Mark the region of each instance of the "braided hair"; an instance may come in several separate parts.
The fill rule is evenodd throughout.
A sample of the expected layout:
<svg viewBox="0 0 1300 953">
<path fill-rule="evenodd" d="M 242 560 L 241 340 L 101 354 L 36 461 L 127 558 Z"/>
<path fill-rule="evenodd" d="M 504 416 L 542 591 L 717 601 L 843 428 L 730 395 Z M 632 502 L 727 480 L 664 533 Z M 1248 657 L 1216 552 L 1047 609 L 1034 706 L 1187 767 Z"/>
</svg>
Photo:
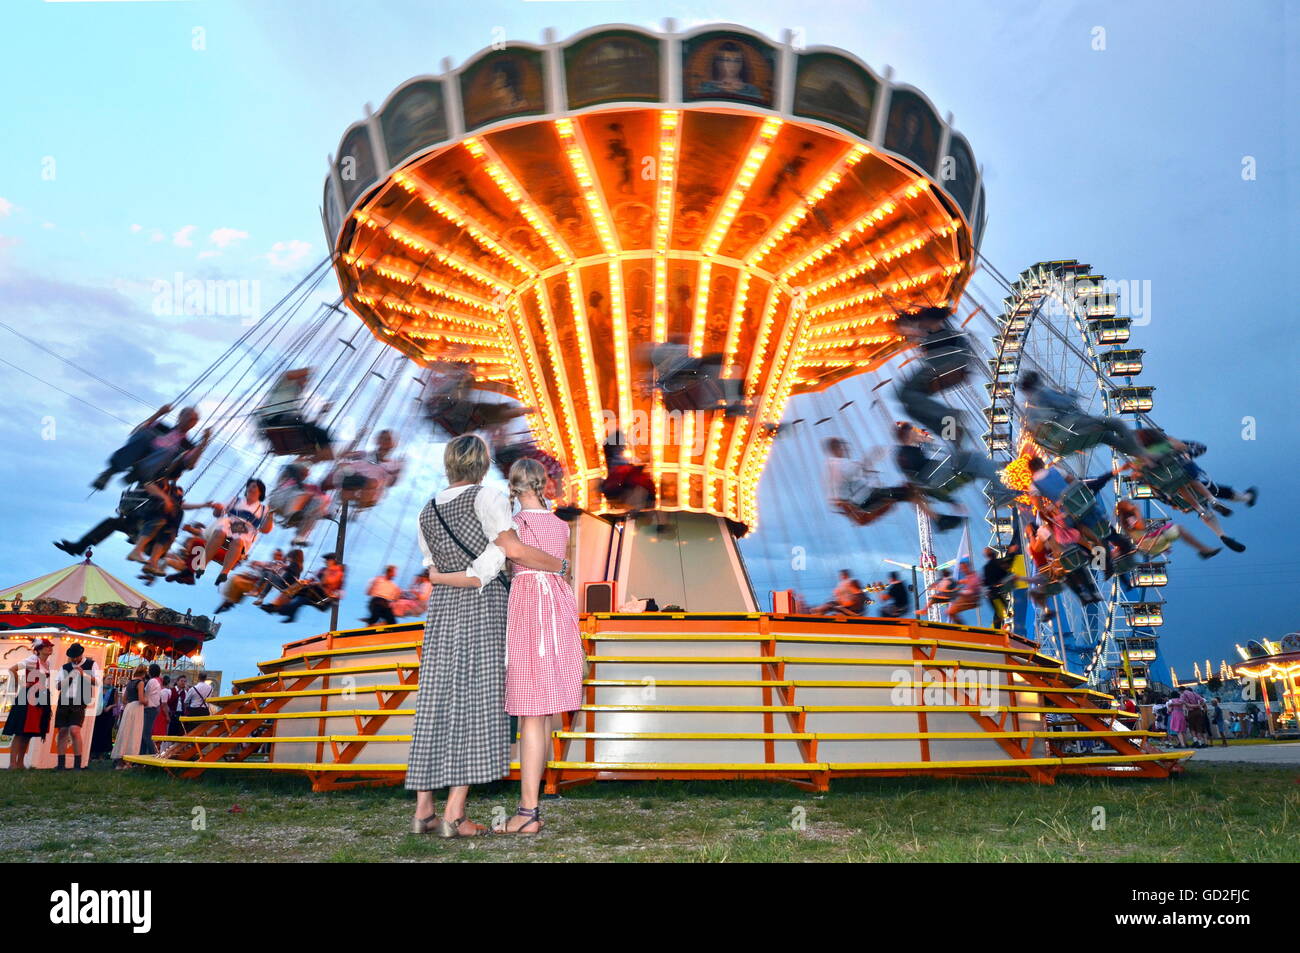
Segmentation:
<svg viewBox="0 0 1300 953">
<path fill-rule="evenodd" d="M 518 500 L 524 493 L 533 492 L 544 506 L 550 508 L 544 494 L 547 482 L 547 473 L 542 464 L 531 457 L 521 457 L 512 464 L 508 472 L 509 493 L 512 500 Z"/>
</svg>

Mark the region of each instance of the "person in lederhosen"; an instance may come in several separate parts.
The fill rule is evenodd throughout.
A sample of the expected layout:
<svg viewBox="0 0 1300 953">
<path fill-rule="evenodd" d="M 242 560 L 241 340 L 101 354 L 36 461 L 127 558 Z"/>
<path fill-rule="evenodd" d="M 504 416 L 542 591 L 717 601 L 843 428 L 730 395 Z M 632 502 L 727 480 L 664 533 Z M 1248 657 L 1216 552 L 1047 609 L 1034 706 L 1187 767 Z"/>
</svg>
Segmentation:
<svg viewBox="0 0 1300 953">
<path fill-rule="evenodd" d="M 418 794 L 412 829 L 417 834 L 434 830 L 444 838 L 480 835 L 488 829 L 465 818 L 468 786 L 502 779 L 509 771 L 509 718 L 505 709 L 505 661 L 508 594 L 503 570 L 506 558 L 523 567 L 548 572 L 564 572 L 566 561 L 522 543 L 516 533 L 507 496 L 499 490 L 480 485 L 491 464 L 487 443 L 474 433 L 454 438 L 446 447 L 444 465 L 449 486 L 426 505 L 419 516 L 419 537 L 426 565 L 435 572 L 468 574 L 478 580 L 477 587 L 434 586 L 430 598 L 420 663 L 420 677 L 405 786 Z M 441 819 L 434 810 L 433 791 L 448 788 L 446 804 Z"/>
</svg>

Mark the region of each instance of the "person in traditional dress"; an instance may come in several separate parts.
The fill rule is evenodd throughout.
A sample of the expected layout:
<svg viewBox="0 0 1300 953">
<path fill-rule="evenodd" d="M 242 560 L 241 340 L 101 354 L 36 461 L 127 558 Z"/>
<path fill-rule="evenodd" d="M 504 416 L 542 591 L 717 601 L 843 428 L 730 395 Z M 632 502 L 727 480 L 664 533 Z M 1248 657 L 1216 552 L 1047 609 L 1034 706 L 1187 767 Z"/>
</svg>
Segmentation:
<svg viewBox="0 0 1300 953">
<path fill-rule="evenodd" d="M 572 589 L 559 574 L 531 569 L 512 561 L 512 582 L 508 604 L 505 710 L 519 719 L 521 795 L 516 815 L 507 820 L 502 830 L 510 834 L 536 834 L 541 832 L 540 787 L 547 759 L 550 716 L 581 708 L 585 654 L 578 628 L 578 613 Z M 509 470 L 510 497 L 521 506 L 513 518 L 519 538 L 562 560 L 569 544 L 569 526 L 551 511 L 544 494 L 548 473 L 539 461 L 522 457 Z M 430 575 L 435 585 L 472 586 L 474 581 L 455 573 Z"/>
<path fill-rule="evenodd" d="M 134 669 L 129 680 L 123 690 L 122 698 L 124 705 L 111 755 L 117 769 L 125 769 L 131 766 L 122 759 L 128 756 L 140 754 L 142 744 L 145 718 L 145 682 L 148 676 L 148 668 L 141 662 Z"/>
<path fill-rule="evenodd" d="M 9 683 L 15 686 L 16 695 L 5 722 L 3 733 L 10 736 L 9 769 L 22 770 L 32 738 L 43 739 L 49 731 L 51 715 L 50 680 L 49 660 L 55 645 L 50 639 L 37 638 L 33 643 L 30 655 L 9 669 Z"/>
<path fill-rule="evenodd" d="M 419 539 L 433 582 L 433 572 L 473 577 L 468 586 L 435 585 L 430 600 L 420 660 L 421 668 L 405 786 L 418 793 L 412 831 L 420 834 L 435 830 L 443 838 L 476 836 L 488 829 L 465 818 L 469 786 L 501 779 L 509 771 L 510 721 L 505 708 L 505 676 L 508 585 L 502 572 L 507 558 L 524 569 L 566 573 L 568 561 L 522 543 L 517 533 L 506 494 L 480 484 L 492 462 L 485 440 L 467 433 L 448 442 L 443 459 L 449 485 L 426 504 L 419 517 Z M 443 817 L 434 812 L 433 791 L 448 788 Z"/>
</svg>

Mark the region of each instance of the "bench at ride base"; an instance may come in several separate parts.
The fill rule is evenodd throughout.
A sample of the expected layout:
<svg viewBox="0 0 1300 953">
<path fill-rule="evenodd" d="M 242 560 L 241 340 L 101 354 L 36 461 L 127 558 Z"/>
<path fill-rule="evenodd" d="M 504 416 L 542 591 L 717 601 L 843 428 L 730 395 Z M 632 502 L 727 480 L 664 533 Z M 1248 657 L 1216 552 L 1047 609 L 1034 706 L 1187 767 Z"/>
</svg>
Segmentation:
<svg viewBox="0 0 1300 953">
<path fill-rule="evenodd" d="M 824 791 L 833 777 L 983 774 L 1051 783 L 1061 773 L 1121 777 L 1168 777 L 1193 752 L 1156 750 L 1131 717 L 1029 642 L 996 630 L 908 620 L 837 618 L 764 614 L 652 614 L 587 614 L 580 621 L 589 661 L 581 710 L 559 716 L 544 784 L 551 794 L 569 784 L 608 779 L 772 779 Z M 158 739 L 167 756 L 129 758 L 192 778 L 209 769 L 285 772 L 307 775 L 316 789 L 400 783 L 404 775 L 418 683 L 422 625 L 410 624 L 327 633 L 285 645 L 281 658 L 259 663 L 260 675 L 235 681 L 236 694 L 213 699 L 211 716 L 183 719 L 188 734 Z"/>
</svg>

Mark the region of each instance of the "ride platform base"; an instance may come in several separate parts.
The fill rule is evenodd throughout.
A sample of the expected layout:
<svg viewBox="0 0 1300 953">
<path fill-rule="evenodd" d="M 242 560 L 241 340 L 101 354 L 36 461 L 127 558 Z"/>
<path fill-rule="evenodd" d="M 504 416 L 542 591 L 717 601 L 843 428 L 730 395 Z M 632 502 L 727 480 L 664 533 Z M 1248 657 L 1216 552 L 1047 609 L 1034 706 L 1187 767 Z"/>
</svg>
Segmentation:
<svg viewBox="0 0 1300 953">
<path fill-rule="evenodd" d="M 588 662 L 581 709 L 556 716 L 544 782 L 547 794 L 593 780 L 764 779 L 824 792 L 835 778 L 979 775 L 1050 784 L 1063 775 L 1163 779 L 1181 770 L 1191 751 L 1163 751 L 1151 745 L 1156 733 L 1135 730 L 1136 716 L 1112 709 L 1110 696 L 1094 690 L 1031 642 L 996 630 L 904 619 L 836 618 L 763 613 L 585 614 L 580 621 Z M 303 775 L 316 791 L 403 782 L 419 679 L 422 624 L 410 623 L 325 633 L 285 645 L 279 657 L 259 664 L 260 674 L 234 682 L 234 695 L 213 698 L 211 715 L 182 718 L 187 734 L 154 739 L 166 756 L 133 756 L 126 760 L 194 779 L 207 771 L 255 771 Z"/>
</svg>

